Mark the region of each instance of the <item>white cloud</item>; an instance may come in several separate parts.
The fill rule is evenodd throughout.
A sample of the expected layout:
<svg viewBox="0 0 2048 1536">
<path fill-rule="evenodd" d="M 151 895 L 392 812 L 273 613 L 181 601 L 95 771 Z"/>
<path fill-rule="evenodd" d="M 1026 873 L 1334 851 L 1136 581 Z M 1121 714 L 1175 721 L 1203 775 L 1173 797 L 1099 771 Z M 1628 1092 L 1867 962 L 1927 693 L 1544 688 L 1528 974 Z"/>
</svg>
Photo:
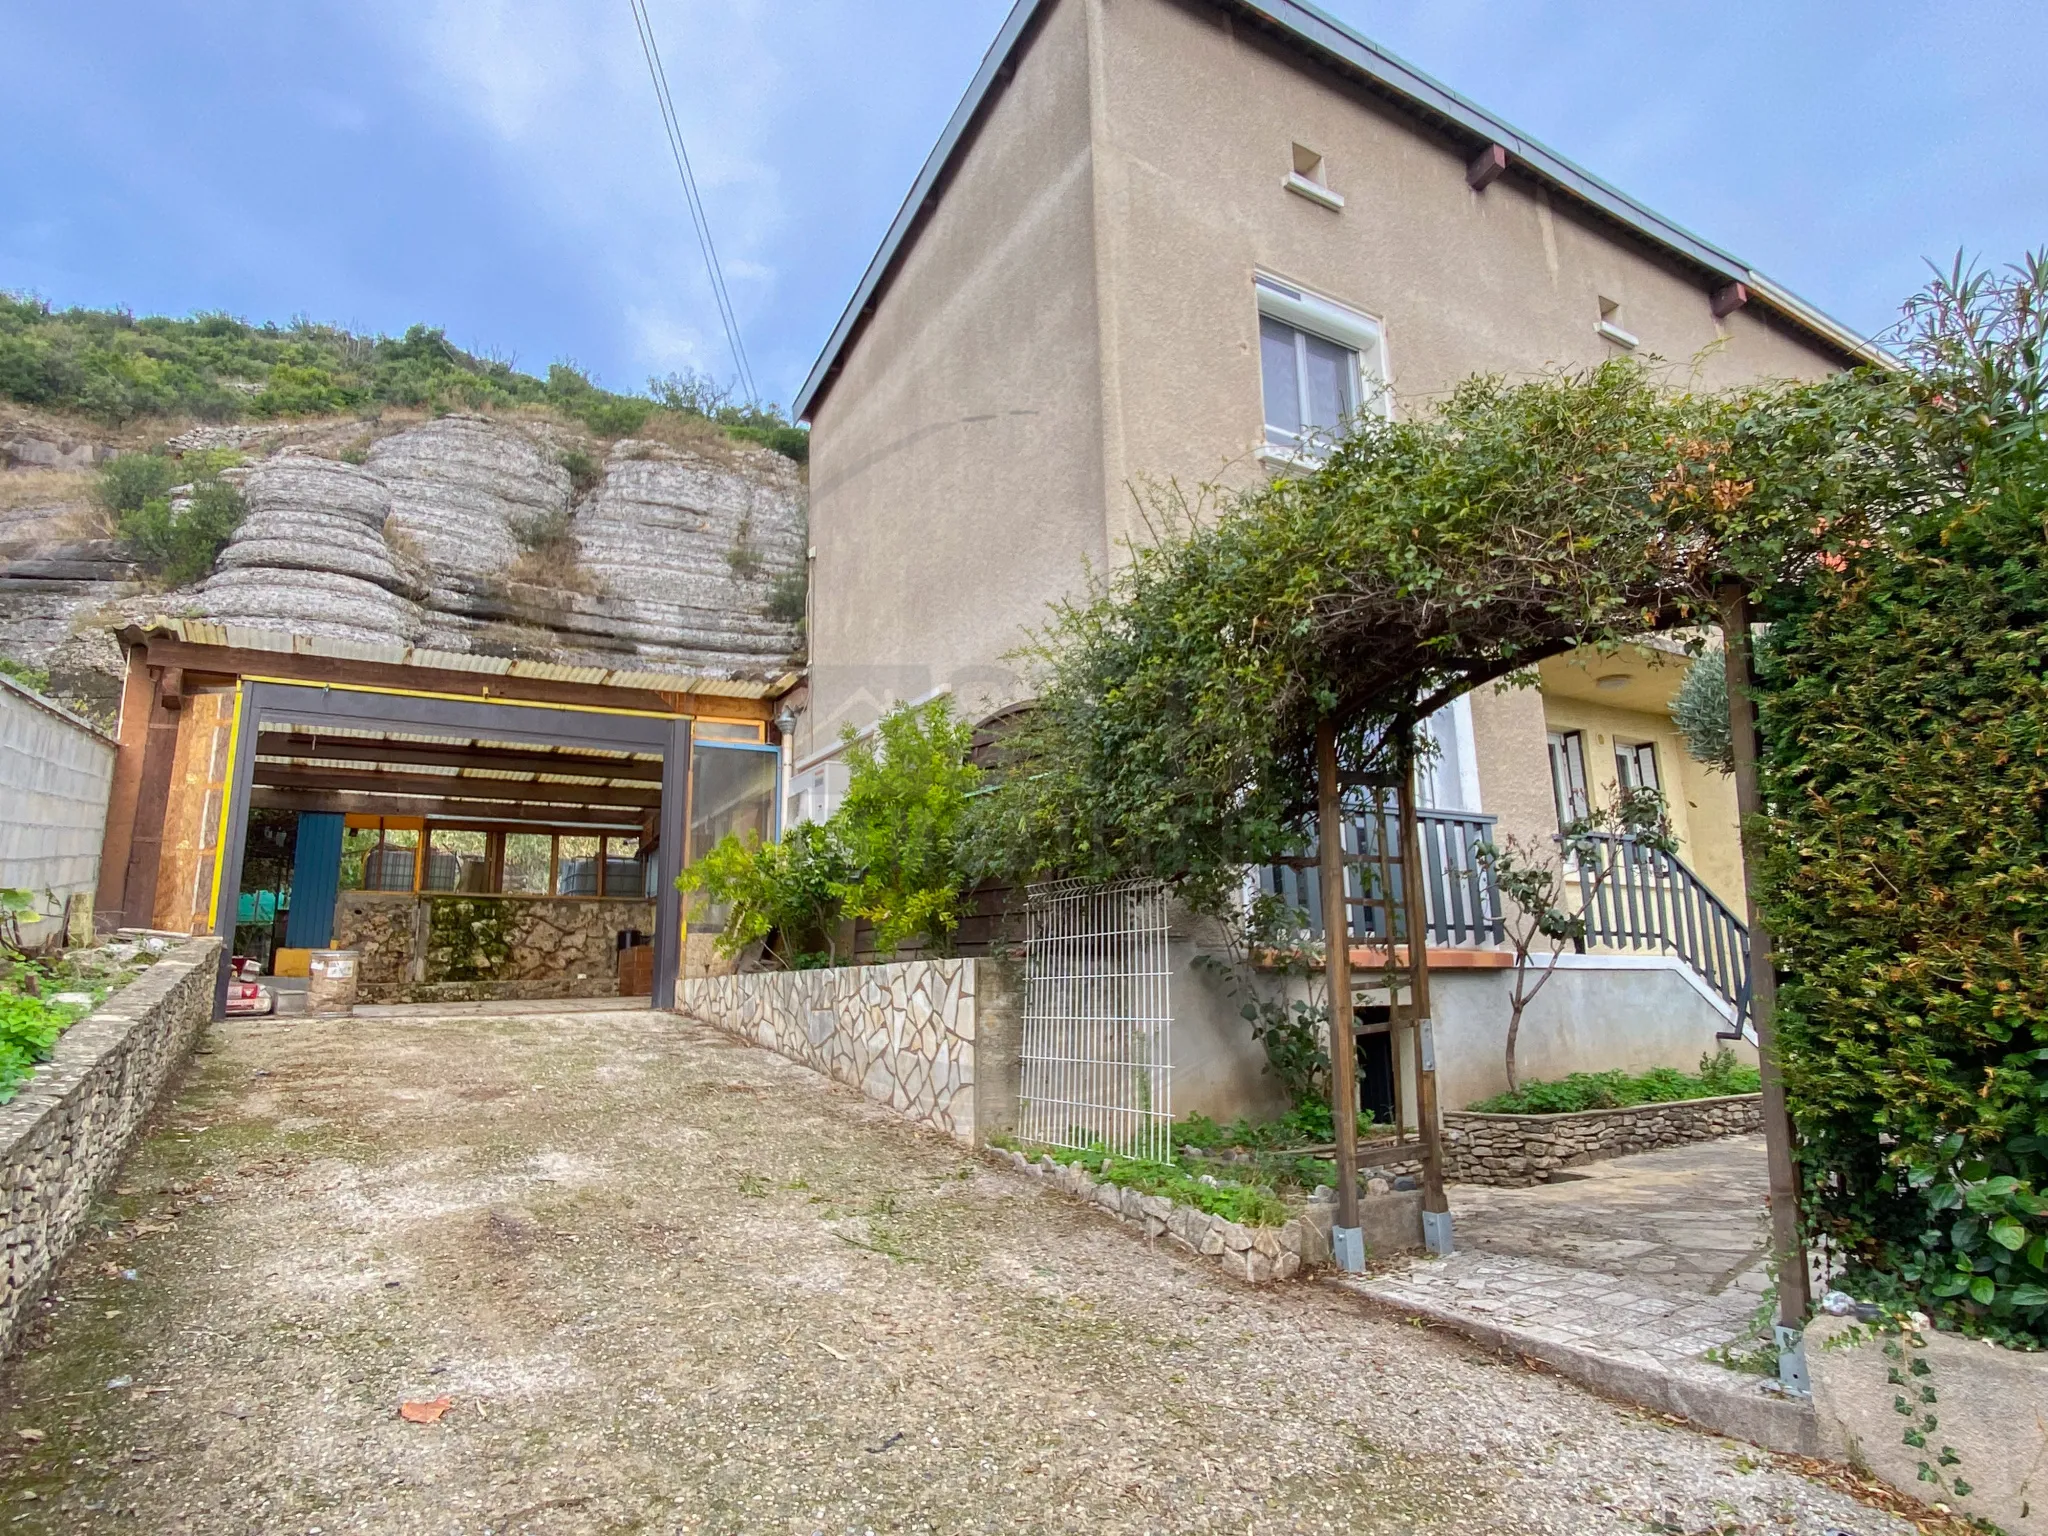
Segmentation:
<svg viewBox="0 0 2048 1536">
<path fill-rule="evenodd" d="M 453 114 L 485 148 L 496 174 L 553 229 L 583 277 L 612 303 L 645 371 L 713 366 L 727 354 L 680 184 L 664 135 L 630 7 L 625 0 L 377 0 L 374 28 L 399 64 L 400 77 L 427 110 Z M 648 0 L 674 104 L 742 327 L 766 308 L 779 274 L 772 254 L 786 224 L 780 179 L 765 153 L 783 73 L 774 42 L 786 23 L 765 0 Z M 614 387 L 637 388 L 636 378 L 607 380 Z"/>
</svg>

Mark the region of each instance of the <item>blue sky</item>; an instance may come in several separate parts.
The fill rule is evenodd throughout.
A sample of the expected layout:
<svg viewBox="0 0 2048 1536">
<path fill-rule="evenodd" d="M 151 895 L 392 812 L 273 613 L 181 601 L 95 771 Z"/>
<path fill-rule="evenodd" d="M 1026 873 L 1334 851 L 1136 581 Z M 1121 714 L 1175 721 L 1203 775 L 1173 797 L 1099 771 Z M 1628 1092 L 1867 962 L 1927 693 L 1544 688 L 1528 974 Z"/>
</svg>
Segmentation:
<svg viewBox="0 0 2048 1536">
<path fill-rule="evenodd" d="M 384 332 L 422 320 L 534 372 L 567 358 L 619 389 L 683 365 L 731 373 L 624 0 L 100 0 L 71 6 L 0 0 L 11 65 L 0 103 L 0 285 L 64 304 L 126 305 L 142 314 L 224 309 L 258 321 L 302 315 Z M 2048 4 L 2022 0 L 1323 0 L 1326 9 L 1514 124 L 1867 332 L 1882 328 L 1934 258 L 1963 247 L 2002 260 L 2048 240 L 2048 97 L 2037 72 L 2048 43 Z M 791 398 L 1009 6 L 1002 0 L 648 0 L 758 380 L 769 398 Z"/>
</svg>

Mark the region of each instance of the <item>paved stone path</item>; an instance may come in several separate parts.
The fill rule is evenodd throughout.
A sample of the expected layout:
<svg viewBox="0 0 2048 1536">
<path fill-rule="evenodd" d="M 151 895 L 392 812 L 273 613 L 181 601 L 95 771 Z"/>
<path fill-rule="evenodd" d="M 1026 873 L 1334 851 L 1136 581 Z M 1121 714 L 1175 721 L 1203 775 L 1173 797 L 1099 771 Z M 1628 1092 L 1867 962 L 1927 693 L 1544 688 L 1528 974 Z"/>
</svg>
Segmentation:
<svg viewBox="0 0 2048 1536">
<path fill-rule="evenodd" d="M 1585 1165 L 1565 1180 L 1527 1188 L 1452 1186 L 1455 1254 L 1447 1260 L 1413 1260 L 1341 1284 L 1372 1299 L 1544 1359 L 1581 1381 L 1791 1450 L 1810 1449 L 1811 1421 L 1775 1394 L 1767 1377 L 1730 1370 L 1705 1358 L 1712 1349 L 1752 1350 L 1768 1276 L 1767 1176 L 1763 1138 L 1750 1134 Z"/>
<path fill-rule="evenodd" d="M 1457 1245 L 1474 1252 L 1521 1256 L 1640 1282 L 1650 1287 L 1731 1299 L 1746 1311 L 1754 1309 L 1768 1286 L 1767 1173 L 1762 1135 L 1743 1135 L 1584 1165 L 1557 1182 L 1520 1189 L 1457 1185 L 1452 1196 Z"/>
<path fill-rule="evenodd" d="M 212 1032 L 190 1079 L 103 1206 L 23 1352 L 0 1371 L 0 1526 L 28 1533 L 428 1533 L 1299 1532 L 1738 1536 L 1904 1536 L 1907 1527 L 1753 1450 L 1622 1409 L 1437 1332 L 1401 1324 L 1324 1284 L 1250 1291 L 806 1072 L 669 1016 L 640 1013 L 237 1022 Z M 405 1422 L 399 1404 L 446 1398 L 438 1423 Z"/>
</svg>

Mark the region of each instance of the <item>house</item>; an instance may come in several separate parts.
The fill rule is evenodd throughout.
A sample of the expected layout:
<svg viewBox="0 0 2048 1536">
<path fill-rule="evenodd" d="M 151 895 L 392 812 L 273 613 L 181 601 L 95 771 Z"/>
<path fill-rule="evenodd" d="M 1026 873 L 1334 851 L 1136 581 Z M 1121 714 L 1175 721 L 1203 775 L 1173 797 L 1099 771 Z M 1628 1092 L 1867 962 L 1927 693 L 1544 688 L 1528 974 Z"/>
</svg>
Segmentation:
<svg viewBox="0 0 2048 1536">
<path fill-rule="evenodd" d="M 1028 689 L 1010 655 L 1047 610 L 1147 535 L 1147 486 L 1243 485 L 1314 456 L 1317 439 L 1360 410 L 1411 411 L 1475 372 L 1527 375 L 1633 353 L 1712 387 L 1765 376 L 1811 377 L 1878 356 L 1865 341 L 1734 258 L 1639 204 L 1313 9 L 1284 0 L 1019 0 L 878 250 L 795 404 L 811 427 L 810 691 L 795 735 L 792 789 L 829 806 L 837 736 L 894 704 L 947 690 L 977 720 L 1020 702 Z M 1656 784 L 1670 796 L 1684 849 L 1684 901 L 1742 907 L 1732 797 L 1726 782 L 1685 755 L 1667 715 L 1685 660 L 1649 645 L 1637 653 L 1546 662 L 1538 688 L 1476 691 L 1432 722 L 1441 752 L 1423 791 L 1453 833 L 1547 839 L 1571 806 L 1623 782 Z M 1743 1002 L 1737 976 L 1616 919 L 1527 1027 L 1526 1071 L 1694 1062 Z M 1457 1040 L 1442 1091 L 1452 1107 L 1497 1087 L 1498 945 L 1478 931 L 1452 937 L 1437 1000 L 1439 1039 Z M 1192 1021 L 1175 995 L 1177 1103 L 1226 1109 L 1246 1096 L 1239 1025 Z"/>
</svg>

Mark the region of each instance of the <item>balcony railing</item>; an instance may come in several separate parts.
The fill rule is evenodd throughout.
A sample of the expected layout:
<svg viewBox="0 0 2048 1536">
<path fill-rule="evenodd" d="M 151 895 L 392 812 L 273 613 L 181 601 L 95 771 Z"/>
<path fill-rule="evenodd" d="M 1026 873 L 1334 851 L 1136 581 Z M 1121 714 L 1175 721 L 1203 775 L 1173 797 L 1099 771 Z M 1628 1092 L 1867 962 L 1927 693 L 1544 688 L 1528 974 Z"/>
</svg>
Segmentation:
<svg viewBox="0 0 2048 1536">
<path fill-rule="evenodd" d="M 1735 1010 L 1737 1028 L 1747 1023 L 1750 1003 L 1750 954 L 1747 927 L 1680 859 L 1624 837 L 1602 836 L 1593 840 L 1593 849 L 1576 861 L 1580 903 L 1586 922 L 1586 947 L 1669 951 L 1685 962 Z"/>
<path fill-rule="evenodd" d="M 1427 943 L 1440 947 L 1487 947 L 1504 940 L 1499 894 L 1489 874 L 1479 866 L 1473 850 L 1493 837 L 1495 817 L 1465 812 L 1430 809 L 1418 811 L 1418 832 L 1421 845 Z M 1399 822 L 1390 798 L 1355 811 L 1346 818 L 1345 844 L 1350 939 L 1353 945 L 1407 942 Z M 1307 938 L 1321 940 L 1325 928 L 1314 846 L 1302 861 L 1262 867 L 1257 873 L 1261 891 L 1306 914 Z"/>
</svg>

